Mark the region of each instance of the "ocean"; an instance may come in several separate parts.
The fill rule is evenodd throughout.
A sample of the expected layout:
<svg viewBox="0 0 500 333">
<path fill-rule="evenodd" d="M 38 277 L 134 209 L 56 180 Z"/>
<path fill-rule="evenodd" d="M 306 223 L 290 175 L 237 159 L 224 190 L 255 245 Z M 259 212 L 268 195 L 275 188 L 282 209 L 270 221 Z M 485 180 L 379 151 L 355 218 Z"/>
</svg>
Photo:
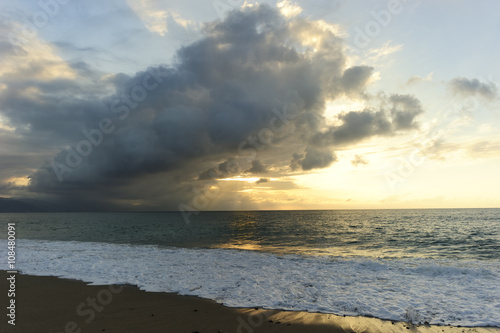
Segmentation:
<svg viewBox="0 0 500 333">
<path fill-rule="evenodd" d="M 0 246 L 5 254 L 0 257 L 1 268 L 7 270 L 7 223 L 15 223 L 17 242 L 17 269 L 26 274 L 56 276 L 81 280 L 94 284 L 134 284 L 147 291 L 171 292 L 208 298 L 228 306 L 311 311 L 353 316 L 359 315 L 418 323 L 470 326 L 500 326 L 500 209 L 430 209 L 426 210 L 358 210 L 290 211 L 203 212 L 191 216 L 188 224 L 179 212 L 123 213 L 31 213 L 1 214 Z"/>
</svg>

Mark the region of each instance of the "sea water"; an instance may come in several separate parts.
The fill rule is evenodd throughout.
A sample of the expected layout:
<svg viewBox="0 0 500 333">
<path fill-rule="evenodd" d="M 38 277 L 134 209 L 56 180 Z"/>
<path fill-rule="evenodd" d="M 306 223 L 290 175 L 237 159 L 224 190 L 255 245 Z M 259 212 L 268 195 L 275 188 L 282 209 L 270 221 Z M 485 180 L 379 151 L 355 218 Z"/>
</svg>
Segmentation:
<svg viewBox="0 0 500 333">
<path fill-rule="evenodd" d="M 443 209 L 439 210 L 367 210 L 216 212 L 202 212 L 186 221 L 180 213 L 48 213 L 0 214 L 2 224 L 0 248 L 7 249 L 7 222 L 15 223 L 17 234 L 17 267 L 22 273 L 34 275 L 50 275 L 81 280 L 94 284 L 124 283 L 138 285 L 142 290 L 171 292 L 208 298 L 229 306 L 266 308 L 367 316 L 418 323 L 445 324 L 467 326 L 500 326 L 500 209 Z M 7 255 L 0 257 L 1 269 L 7 269 Z"/>
</svg>

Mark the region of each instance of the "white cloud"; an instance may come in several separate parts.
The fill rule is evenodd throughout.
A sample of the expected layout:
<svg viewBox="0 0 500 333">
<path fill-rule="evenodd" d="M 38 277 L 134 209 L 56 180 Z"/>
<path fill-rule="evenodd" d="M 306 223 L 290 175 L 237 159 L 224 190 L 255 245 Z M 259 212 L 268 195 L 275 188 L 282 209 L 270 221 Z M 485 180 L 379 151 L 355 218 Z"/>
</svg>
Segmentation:
<svg viewBox="0 0 500 333">
<path fill-rule="evenodd" d="M 286 17 L 294 17 L 299 15 L 303 10 L 299 5 L 289 0 L 283 0 L 279 2 L 278 1 L 277 6 L 282 14 Z"/>
<path fill-rule="evenodd" d="M 179 25 L 185 28 L 196 26 L 196 22 L 184 18 L 179 14 L 173 10 L 167 7 L 163 3 L 153 0 L 127 0 L 127 3 L 140 18 L 148 30 L 159 35 L 164 36 L 168 31 L 168 19 L 170 18 L 173 20 Z"/>
</svg>

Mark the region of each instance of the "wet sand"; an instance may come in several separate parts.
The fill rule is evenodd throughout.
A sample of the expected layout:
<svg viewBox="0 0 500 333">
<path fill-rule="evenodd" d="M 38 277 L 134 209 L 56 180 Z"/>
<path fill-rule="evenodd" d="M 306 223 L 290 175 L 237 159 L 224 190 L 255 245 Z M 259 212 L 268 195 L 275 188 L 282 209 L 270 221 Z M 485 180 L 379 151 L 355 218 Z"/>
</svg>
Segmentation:
<svg viewBox="0 0 500 333">
<path fill-rule="evenodd" d="M 229 308 L 210 300 L 168 293 L 143 292 L 134 286 L 90 286 L 83 282 L 52 277 L 41 277 L 16 274 L 16 326 L 7 324 L 8 298 L 2 297 L 3 318 L 0 328 L 0 332 L 39 333 L 96 333 L 100 332 L 113 333 L 163 333 L 167 332 L 182 333 L 198 333 L 305 332 L 494 332 L 500 332 L 500 328 L 472 328 L 440 326 L 414 325 L 402 322 L 395 322 L 363 317 L 346 317 L 329 314 L 271 310 L 256 308 Z M 3 270 L 0 285 L 1 294 L 6 294 L 8 290 L 7 273 Z"/>
</svg>

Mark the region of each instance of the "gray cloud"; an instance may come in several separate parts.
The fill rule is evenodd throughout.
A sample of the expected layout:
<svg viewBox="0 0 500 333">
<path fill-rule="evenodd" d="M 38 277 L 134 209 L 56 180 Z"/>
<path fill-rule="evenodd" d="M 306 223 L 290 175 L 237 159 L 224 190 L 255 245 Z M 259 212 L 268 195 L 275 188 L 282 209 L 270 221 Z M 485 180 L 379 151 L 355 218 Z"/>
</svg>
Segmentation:
<svg viewBox="0 0 500 333">
<path fill-rule="evenodd" d="M 31 189 L 43 192 L 45 187 L 71 187 L 74 182 L 86 187 L 101 186 L 113 179 L 131 179 L 144 174 L 172 170 L 205 156 L 235 155 L 238 145 L 250 135 L 266 127 L 275 115 L 273 109 L 283 110 L 287 104 L 298 122 L 322 113 L 325 97 L 333 93 L 326 89 L 331 85 L 339 85 L 344 58 L 340 51 L 341 40 L 330 32 L 322 30 L 312 22 L 299 20 L 286 22 L 277 11 L 267 6 L 259 6 L 240 12 L 235 12 L 222 22 L 208 23 L 205 28 L 205 38 L 180 49 L 177 55 L 177 64 L 173 67 L 159 67 L 148 70 L 161 73 L 161 85 L 147 94 L 147 98 L 141 102 L 130 102 L 132 93 L 136 87 L 141 85 L 149 71 L 115 81 L 117 95 L 92 103 L 85 100 L 68 100 L 66 105 L 58 100 L 60 111 L 50 120 L 45 116 L 40 119 L 44 126 L 66 128 L 68 133 L 56 133 L 63 138 L 78 143 L 83 128 L 93 129 L 104 116 L 113 119 L 117 130 L 103 141 L 84 162 L 82 166 L 65 174 L 65 181 L 60 184 L 50 168 L 44 168 L 33 175 Z M 296 51 L 301 42 L 294 35 L 301 31 L 322 34 L 327 40 L 320 55 L 313 56 Z M 32 121 L 33 115 L 23 108 L 17 108 L 17 123 Z M 54 159 L 63 165 L 67 161 L 68 151 L 62 151 Z M 129 101 L 113 105 L 116 96 Z M 122 121 L 116 120 L 116 116 L 128 117 Z M 333 70 L 326 74 L 324 67 Z M 317 125 L 310 123 L 308 129 Z"/>
<path fill-rule="evenodd" d="M 471 96 L 478 95 L 488 99 L 492 99 L 498 96 L 498 89 L 494 83 L 484 83 L 476 79 L 470 79 L 462 77 L 458 77 L 451 80 L 448 84 L 454 94 L 465 96 Z"/>
<path fill-rule="evenodd" d="M 305 171 L 320 168 L 324 168 L 329 166 L 337 160 L 337 156 L 332 152 L 326 149 L 318 149 L 309 147 L 305 149 L 305 154 L 293 154 L 292 159 L 290 166 L 292 170 L 296 170 L 300 168 Z"/>
<path fill-rule="evenodd" d="M 415 119 L 423 110 L 419 100 L 412 96 L 408 95 L 391 95 L 386 101 L 389 105 L 389 110 L 383 106 L 378 110 L 366 109 L 362 111 L 352 111 L 340 113 L 337 117 L 341 124 L 332 126 L 325 130 L 314 135 L 311 140 L 312 144 L 319 146 L 343 146 L 347 144 L 353 144 L 368 138 L 375 136 L 388 136 L 393 135 L 402 130 L 408 130 L 417 127 Z"/>
<path fill-rule="evenodd" d="M 267 166 L 264 166 L 260 160 L 253 160 L 251 165 L 253 166 L 249 169 L 244 172 L 250 173 L 257 174 L 267 173 L 268 171 L 266 167 Z"/>
<path fill-rule="evenodd" d="M 392 104 L 392 107 L 390 111 L 394 130 L 406 130 L 410 129 L 417 128 L 417 124 L 415 118 L 423 112 L 423 110 L 420 101 L 414 97 L 410 95 L 401 95 L 397 94 L 395 95 L 391 95 L 389 99 Z"/>
<path fill-rule="evenodd" d="M 256 180 L 256 184 L 266 183 L 270 181 L 269 180 L 268 178 L 260 178 L 257 182 Z"/>
<path fill-rule="evenodd" d="M 204 171 L 199 175 L 198 180 L 213 180 L 222 178 L 226 178 L 240 173 L 241 169 L 238 162 L 233 158 L 228 159 L 228 160 L 221 163 L 216 167 L 211 168 Z"/>
<path fill-rule="evenodd" d="M 49 78 L 38 79 L 47 64 L 35 61 L 13 73 L 4 81 L 6 88 L 0 91 L 0 110 L 7 121 L 34 151 L 38 141 L 52 158 L 31 175 L 30 191 L 59 198 L 66 205 L 101 208 L 108 203 L 114 207 L 129 207 L 133 205 L 174 209 L 179 201 L 188 200 L 196 180 L 214 180 L 238 174 L 246 168 L 249 173 L 263 173 L 266 169 L 255 155 L 261 153 L 269 167 L 284 162 L 276 156 L 290 156 L 295 151 L 305 151 L 293 157 L 292 168 L 306 170 L 327 167 L 338 159 L 331 147 L 350 144 L 377 135 L 389 135 L 415 127 L 415 117 L 422 111 L 417 99 L 411 96 L 393 95 L 388 99 L 389 108 L 371 109 L 343 113 L 338 116 L 341 125 L 324 129 L 323 113 L 326 101 L 345 94 L 362 95 L 373 68 L 366 66 L 355 66 L 347 69 L 342 40 L 319 23 L 302 18 L 284 19 L 277 10 L 265 5 L 259 5 L 232 12 L 225 20 L 207 23 L 200 39 L 179 49 L 172 65 L 154 66 L 133 75 L 118 74 L 102 79 L 103 74 L 82 61 L 69 64 L 77 75 L 76 79 Z M 304 36 L 319 36 L 322 41 L 315 52 L 309 52 L 301 40 Z M 272 137 L 267 141 L 262 138 L 263 129 Z M 0 46 L 4 52 L 15 52 L 7 47 Z M 102 120 L 109 132 L 103 133 Z M 241 163 L 245 168 L 233 168 Z"/>
<path fill-rule="evenodd" d="M 342 77 L 341 82 L 346 93 L 357 92 L 363 91 L 367 83 L 373 72 L 374 68 L 366 66 L 355 66 L 348 69 L 344 72 Z"/>
<path fill-rule="evenodd" d="M 303 160 L 304 156 L 304 154 L 295 153 L 292 155 L 292 159 L 290 163 L 290 168 L 294 171 L 295 171 L 301 168 L 301 161 Z"/>
</svg>

